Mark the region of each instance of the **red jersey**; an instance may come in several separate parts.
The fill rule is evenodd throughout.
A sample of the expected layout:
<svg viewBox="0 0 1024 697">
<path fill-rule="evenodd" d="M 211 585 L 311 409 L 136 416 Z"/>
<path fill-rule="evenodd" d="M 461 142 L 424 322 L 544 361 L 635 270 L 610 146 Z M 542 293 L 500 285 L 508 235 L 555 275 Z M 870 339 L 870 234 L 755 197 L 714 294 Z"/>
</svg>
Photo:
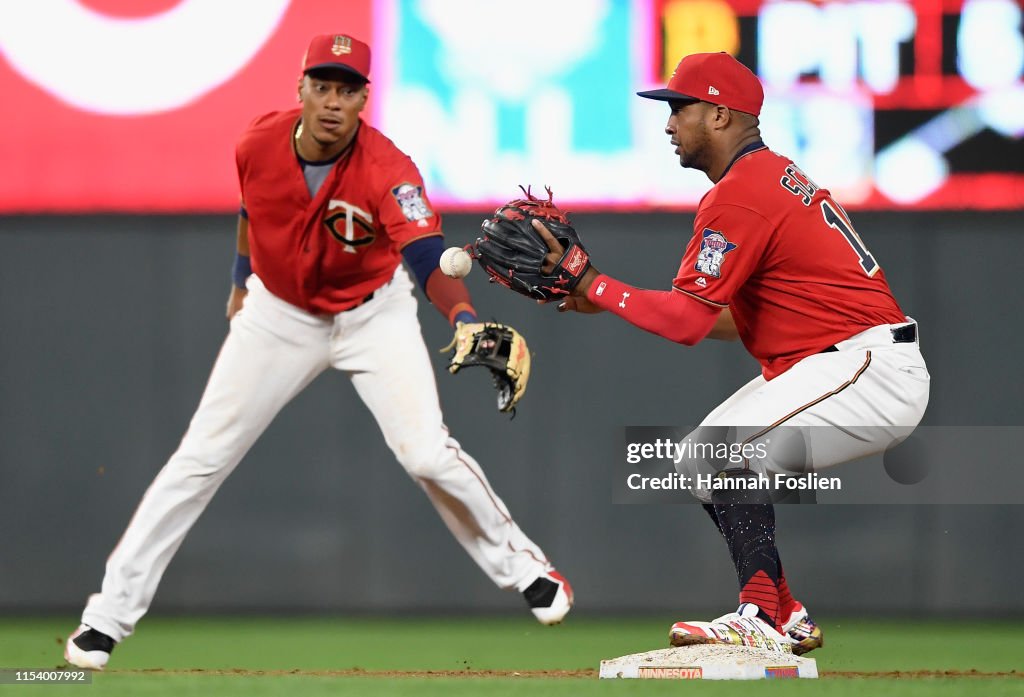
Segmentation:
<svg viewBox="0 0 1024 697">
<path fill-rule="evenodd" d="M 789 160 L 758 143 L 735 160 L 720 181 L 701 199 L 694 226 L 694 232 L 672 287 L 704 302 L 730 309 L 746 349 L 760 362 L 766 380 L 779 375 L 802 358 L 818 352 L 871 326 L 906 322 L 878 264 L 854 230 L 844 210 Z"/>
<path fill-rule="evenodd" d="M 243 203 L 248 217 L 252 269 L 275 296 L 313 313 L 336 313 L 355 306 L 390 279 L 401 260 L 401 248 L 417 239 L 441 234 L 440 217 L 432 210 L 416 165 L 379 131 L 362 122 L 351 146 L 334 165 L 315 197 L 311 197 L 292 142 L 301 111 L 272 112 L 255 120 L 240 139 L 236 149 L 236 160 Z"/>
</svg>

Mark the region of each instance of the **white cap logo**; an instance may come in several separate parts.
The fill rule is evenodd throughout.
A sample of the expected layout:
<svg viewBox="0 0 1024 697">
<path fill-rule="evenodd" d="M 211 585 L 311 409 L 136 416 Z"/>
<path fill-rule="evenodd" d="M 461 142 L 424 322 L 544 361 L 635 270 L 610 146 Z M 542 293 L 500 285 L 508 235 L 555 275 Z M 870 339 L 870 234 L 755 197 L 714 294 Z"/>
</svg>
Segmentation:
<svg viewBox="0 0 1024 697">
<path fill-rule="evenodd" d="M 717 89 L 713 86 L 709 86 L 708 90 L 708 94 L 711 95 L 719 95 L 720 93 L 718 89 Z"/>
</svg>

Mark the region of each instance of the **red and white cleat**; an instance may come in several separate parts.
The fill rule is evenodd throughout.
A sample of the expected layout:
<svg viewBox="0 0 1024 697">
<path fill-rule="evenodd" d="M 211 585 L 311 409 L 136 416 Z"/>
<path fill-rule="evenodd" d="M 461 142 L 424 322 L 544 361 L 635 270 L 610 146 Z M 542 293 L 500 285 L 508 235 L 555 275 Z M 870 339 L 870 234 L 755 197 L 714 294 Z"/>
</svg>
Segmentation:
<svg viewBox="0 0 1024 697">
<path fill-rule="evenodd" d="M 792 653 L 793 641 L 757 617 L 758 607 L 750 603 L 742 603 L 735 612 L 724 615 L 710 622 L 677 622 L 670 629 L 669 638 L 671 646 L 684 646 L 698 644 L 723 644 L 761 649 L 786 654 Z"/>
<path fill-rule="evenodd" d="M 574 602 L 573 590 L 567 579 L 558 572 L 552 569 L 543 573 L 523 590 L 523 594 L 537 620 L 544 625 L 552 625 L 559 624 L 569 612 Z"/>
<path fill-rule="evenodd" d="M 783 630 L 794 642 L 792 652 L 797 655 L 802 655 L 823 646 L 823 633 L 821 629 L 809 616 L 805 607 L 797 601 L 789 617 L 783 624 Z"/>
</svg>

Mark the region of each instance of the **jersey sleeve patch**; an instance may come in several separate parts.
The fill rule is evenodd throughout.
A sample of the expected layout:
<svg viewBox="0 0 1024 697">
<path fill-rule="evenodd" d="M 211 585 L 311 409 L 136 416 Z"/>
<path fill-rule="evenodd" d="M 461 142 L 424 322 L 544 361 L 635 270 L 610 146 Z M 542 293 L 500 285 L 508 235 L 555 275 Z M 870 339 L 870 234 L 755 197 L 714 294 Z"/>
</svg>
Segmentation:
<svg viewBox="0 0 1024 697">
<path fill-rule="evenodd" d="M 729 241 L 721 231 L 704 228 L 702 234 L 701 245 L 694 268 L 699 273 L 715 278 L 721 278 L 722 267 L 726 260 L 725 255 L 736 249 L 738 245 Z"/>
<path fill-rule="evenodd" d="M 416 222 L 419 227 L 428 227 L 427 219 L 434 216 L 423 197 L 423 187 L 405 182 L 391 189 L 391 193 L 400 207 L 402 213 L 408 222 Z"/>
</svg>

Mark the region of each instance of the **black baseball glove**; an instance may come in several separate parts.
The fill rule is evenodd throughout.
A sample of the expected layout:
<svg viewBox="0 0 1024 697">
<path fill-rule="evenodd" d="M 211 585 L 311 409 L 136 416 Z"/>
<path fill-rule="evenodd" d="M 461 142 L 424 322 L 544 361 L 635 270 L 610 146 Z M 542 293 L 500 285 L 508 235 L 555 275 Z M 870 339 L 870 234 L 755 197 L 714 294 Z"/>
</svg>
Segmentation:
<svg viewBox="0 0 1024 697">
<path fill-rule="evenodd" d="M 550 301 L 569 295 L 590 267 L 589 256 L 567 215 L 553 203 L 551 189 L 547 188 L 548 197 L 547 201 L 534 197 L 528 189 L 523 189 L 526 198 L 513 200 L 497 209 L 493 217 L 484 221 L 481 226 L 483 234 L 472 247 L 472 255 L 487 273 L 491 280 L 532 299 Z M 550 272 L 544 273 L 545 258 L 552 250 L 530 222 L 539 219 L 564 248 L 563 254 Z"/>
</svg>

